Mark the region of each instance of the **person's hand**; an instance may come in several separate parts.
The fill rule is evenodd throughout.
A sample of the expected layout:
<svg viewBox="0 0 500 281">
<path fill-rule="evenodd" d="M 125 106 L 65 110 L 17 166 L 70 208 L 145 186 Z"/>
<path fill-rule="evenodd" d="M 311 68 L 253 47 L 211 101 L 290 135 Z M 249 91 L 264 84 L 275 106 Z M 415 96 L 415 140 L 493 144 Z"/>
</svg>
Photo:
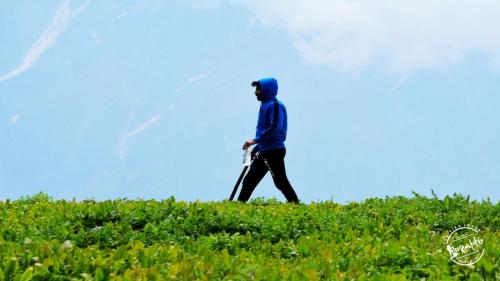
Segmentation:
<svg viewBox="0 0 500 281">
<path fill-rule="evenodd" d="M 251 160 L 254 160 L 256 157 L 257 152 L 255 148 L 253 150 L 252 148 L 251 155 Z"/>
<path fill-rule="evenodd" d="M 247 140 L 243 145 L 242 149 L 245 150 L 252 145 L 256 144 L 257 143 L 253 140 Z"/>
</svg>

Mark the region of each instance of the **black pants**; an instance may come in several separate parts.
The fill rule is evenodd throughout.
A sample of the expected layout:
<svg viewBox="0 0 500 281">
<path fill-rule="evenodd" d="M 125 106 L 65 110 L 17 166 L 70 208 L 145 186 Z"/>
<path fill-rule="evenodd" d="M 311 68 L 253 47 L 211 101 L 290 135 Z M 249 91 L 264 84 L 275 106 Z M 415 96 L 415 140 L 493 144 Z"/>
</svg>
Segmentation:
<svg viewBox="0 0 500 281">
<path fill-rule="evenodd" d="M 245 202 L 249 199 L 256 186 L 262 179 L 269 170 L 271 174 L 275 185 L 284 195 L 288 202 L 298 203 L 298 198 L 294 190 L 288 180 L 285 169 L 284 158 L 286 153 L 286 149 L 274 149 L 257 153 L 257 154 L 251 164 L 247 174 L 243 180 L 242 189 L 237 200 Z"/>
</svg>

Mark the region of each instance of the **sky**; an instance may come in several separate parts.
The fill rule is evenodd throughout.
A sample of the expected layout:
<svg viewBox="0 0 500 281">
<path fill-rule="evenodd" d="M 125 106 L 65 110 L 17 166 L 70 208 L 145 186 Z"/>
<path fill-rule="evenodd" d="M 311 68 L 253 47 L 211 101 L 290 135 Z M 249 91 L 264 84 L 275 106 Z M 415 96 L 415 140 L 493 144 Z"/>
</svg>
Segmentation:
<svg viewBox="0 0 500 281">
<path fill-rule="evenodd" d="M 55 0 L 51 1 L 4 1 L 0 10 L 0 182 L 0 200 L 15 199 L 42 191 L 57 199 L 163 199 L 173 196 L 178 200 L 220 201 L 228 198 L 242 168 L 242 143 L 254 137 L 259 106 L 250 83 L 263 77 L 275 77 L 279 84 L 278 98 L 286 105 L 288 113 L 287 153 L 285 159 L 288 178 L 303 203 L 331 200 L 340 203 L 363 200 L 373 197 L 425 195 L 442 197 L 456 193 L 467 195 L 476 200 L 500 200 L 500 35 L 500 2 L 495 0 L 379 0 L 375 1 L 355 0 L 279 0 L 273 1 L 219 0 L 139 0 L 133 1 Z M 268 174 L 251 196 L 285 200 Z"/>
</svg>

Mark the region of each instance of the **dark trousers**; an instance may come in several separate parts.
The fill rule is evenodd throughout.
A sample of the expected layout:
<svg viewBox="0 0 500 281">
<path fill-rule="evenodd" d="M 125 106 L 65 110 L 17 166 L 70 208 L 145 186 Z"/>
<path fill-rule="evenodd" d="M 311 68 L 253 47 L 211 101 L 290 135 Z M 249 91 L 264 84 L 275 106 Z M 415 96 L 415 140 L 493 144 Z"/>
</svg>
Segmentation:
<svg viewBox="0 0 500 281">
<path fill-rule="evenodd" d="M 247 174 L 243 180 L 242 189 L 237 200 L 245 202 L 249 199 L 256 186 L 262 179 L 268 171 L 270 171 L 275 185 L 284 195 L 288 202 L 298 203 L 299 202 L 298 198 L 287 177 L 286 174 L 284 162 L 284 158 L 286 153 L 286 149 L 274 149 L 257 153 L 251 164 Z"/>
</svg>

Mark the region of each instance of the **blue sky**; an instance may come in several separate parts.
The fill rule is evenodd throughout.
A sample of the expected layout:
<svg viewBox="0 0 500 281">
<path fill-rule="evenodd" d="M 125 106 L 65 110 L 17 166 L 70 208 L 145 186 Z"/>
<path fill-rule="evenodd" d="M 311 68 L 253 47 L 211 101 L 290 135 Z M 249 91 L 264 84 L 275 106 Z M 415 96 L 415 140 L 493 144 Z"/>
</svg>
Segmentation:
<svg viewBox="0 0 500 281">
<path fill-rule="evenodd" d="M 500 200 L 500 112 L 500 37 L 494 35 L 500 23 L 500 4 L 494 1 L 404 1 L 389 0 L 369 1 L 198 1 L 67 1 L 8 1 L 0 10 L 0 97 L 0 199 L 15 198 L 43 191 L 55 198 L 77 199 L 142 198 L 164 198 L 172 196 L 180 200 L 221 200 L 228 197 L 241 169 L 242 143 L 254 135 L 259 104 L 255 99 L 250 81 L 273 75 L 279 82 L 278 98 L 287 105 L 289 124 L 286 162 L 288 176 L 300 199 L 306 202 L 332 199 L 341 202 L 396 195 L 411 196 L 413 191 L 430 196 L 432 188 L 439 197 L 455 193 L 469 194 L 474 199 Z M 251 196 L 283 198 L 268 175 Z"/>
</svg>

